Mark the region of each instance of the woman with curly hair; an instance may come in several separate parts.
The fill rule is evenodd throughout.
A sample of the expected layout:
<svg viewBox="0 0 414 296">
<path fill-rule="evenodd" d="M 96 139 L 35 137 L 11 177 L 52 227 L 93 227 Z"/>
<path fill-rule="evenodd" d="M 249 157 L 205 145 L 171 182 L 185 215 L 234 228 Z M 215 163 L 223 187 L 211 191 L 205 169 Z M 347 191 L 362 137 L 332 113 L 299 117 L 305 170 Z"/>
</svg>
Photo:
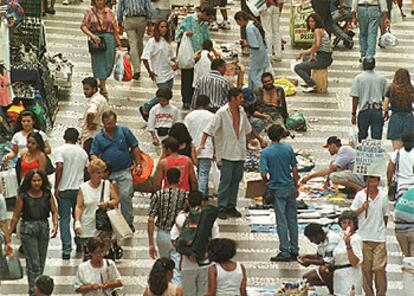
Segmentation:
<svg viewBox="0 0 414 296">
<path fill-rule="evenodd" d="M 175 264 L 172 260 L 164 257 L 156 260 L 153 266 L 149 275 L 148 282 L 148 286 L 145 290 L 143 296 L 183 296 L 183 292 L 182 288 L 178 287 L 174 284 L 171 281 Z"/>
<path fill-rule="evenodd" d="M 386 121 L 389 117 L 389 124 L 387 134 L 387 139 L 391 140 L 394 150 L 398 149 L 402 147 L 401 135 L 404 130 L 414 131 L 414 117 L 412 113 L 413 109 L 412 104 L 414 100 L 414 90 L 408 70 L 401 68 L 396 71 L 392 84 L 389 87 L 383 103 L 384 117 Z M 389 116 L 389 109 L 393 113 Z"/>
</svg>

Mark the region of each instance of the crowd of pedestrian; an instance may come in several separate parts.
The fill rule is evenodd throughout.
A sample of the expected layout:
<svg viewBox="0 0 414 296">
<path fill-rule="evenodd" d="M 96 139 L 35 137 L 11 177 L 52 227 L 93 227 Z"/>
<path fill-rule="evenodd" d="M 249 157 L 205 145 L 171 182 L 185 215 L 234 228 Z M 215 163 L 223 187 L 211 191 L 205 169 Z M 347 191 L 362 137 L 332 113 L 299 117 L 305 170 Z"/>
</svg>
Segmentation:
<svg viewBox="0 0 414 296">
<path fill-rule="evenodd" d="M 149 275 L 144 295 L 246 295 L 247 275 L 245 267 L 234 259 L 237 249 L 235 241 L 220 236 L 217 220 L 243 217 L 238 202 L 240 183 L 243 177 L 248 147 L 261 145 L 260 174 L 267 188 L 268 202 L 275 208 L 279 253 L 269 259 L 273 262 L 296 261 L 304 266 L 319 265 L 302 276 L 312 285 L 326 285 L 330 293 L 336 295 L 387 295 L 387 263 L 386 230 L 389 213 L 388 196 L 380 187 L 381 178 L 377 176 L 362 176 L 354 173 L 356 149 L 345 144 L 336 136 L 329 137 L 324 146 L 334 159 L 329 166 L 299 178 L 297 159 L 292 146 L 283 141 L 289 134 L 284 126 L 288 113 L 284 89 L 274 84 L 272 62 L 280 62 L 282 41 L 279 28 L 283 1 L 268 0 L 260 22 L 245 9 L 236 13 L 234 19 L 242 30 L 241 47 L 249 49 L 250 61 L 247 88 L 234 87 L 225 77 L 226 63 L 214 47 L 208 30 L 230 29 L 225 1 L 206 1 L 220 7 L 224 23 L 217 24 L 216 10 L 210 5 L 203 3 L 194 14 L 187 15 L 176 29 L 174 37 L 167 19 L 156 21 L 150 38 L 144 47 L 143 38 L 151 7 L 149 0 L 119 0 L 116 17 L 104 0 L 95 0 L 82 21 L 81 30 L 97 45 L 105 44 L 104 50 L 91 52 L 93 76 L 82 80 L 83 91 L 88 100 L 80 130 L 69 128 L 64 133 L 65 144 L 53 149 L 53 164 L 49 156 L 52 151 L 45 134 L 38 129 L 36 117 L 29 111 L 21 112 L 12 142 L 14 149 L 3 158 L 4 164 L 18 156 L 16 167 L 20 185 L 12 219 L 7 225 L 4 200 L 0 200 L 0 228 L 4 234 L 4 251 L 7 256 L 14 252 L 11 242 L 12 233 L 17 229 L 25 256 L 29 295 L 51 295 L 54 281 L 43 274 L 50 240 L 60 231 L 62 260 L 71 260 L 73 245 L 85 261 L 79 265 L 73 292 L 85 295 L 109 295 L 123 287 L 122 276 L 116 266 L 116 260 L 122 258 L 122 249 L 112 232 L 97 229 L 97 210 L 119 209 L 131 232 L 135 232 L 132 197 L 134 193 L 133 176 L 143 174 L 145 158 L 139 142 L 130 129 L 117 123 L 117 116 L 108 103 L 107 78 L 111 75 L 115 57 L 115 47 L 120 47 L 120 27 L 124 28 L 128 34 L 135 81 L 141 78 L 141 62 L 158 88 L 153 98 L 147 100 L 139 109 L 159 157 L 150 185 L 152 192 L 147 223 L 149 256 L 156 260 Z M 407 202 L 414 197 L 408 194 L 414 182 L 413 168 L 414 126 L 412 119 L 413 88 L 408 70 L 398 69 L 391 84 L 374 71 L 378 29 L 380 25 L 389 26 L 388 9 L 384 0 L 356 0 L 352 1 L 338 1 L 332 10 L 316 1 L 311 1 L 315 11 L 307 19 L 307 25 L 314 35 L 314 42 L 310 49 L 297 53 L 297 60 L 304 60 L 293 69 L 305 81 L 304 92 L 316 91 L 316 83 L 311 77 L 311 70 L 327 68 L 332 64 L 331 34 L 342 40 L 349 50 L 354 46 L 353 35 L 338 27 L 338 21 L 359 22 L 362 72 L 354 78 L 350 92 L 352 99 L 351 122 L 358 127 L 358 141 L 382 138 L 384 121 L 389 119 L 387 138 L 392 141 L 394 151 L 388 164 L 387 183 L 390 188 L 396 180 L 396 197 Z M 300 187 L 316 177 L 325 177 L 325 185 L 338 184 L 350 189 L 355 195 L 351 206 L 340 215 L 338 223 L 343 232 L 327 231 L 317 224 L 308 224 L 304 235 L 318 247 L 316 254 L 300 254 L 298 235 L 297 199 Z M 404 256 L 414 256 L 414 215 L 396 203 L 396 235 Z M 173 49 L 172 38 L 179 44 L 185 36 L 190 38 L 195 57 L 194 68 L 181 69 Z M 182 119 L 180 109 L 170 104 L 176 69 L 181 70 L 182 109 L 191 111 Z M 214 196 L 209 190 L 209 176 L 212 166 L 219 166 L 220 178 L 217 188 L 217 210 L 210 207 Z M 54 173 L 53 191 L 48 177 Z M 50 230 L 49 216 L 53 222 Z"/>
</svg>

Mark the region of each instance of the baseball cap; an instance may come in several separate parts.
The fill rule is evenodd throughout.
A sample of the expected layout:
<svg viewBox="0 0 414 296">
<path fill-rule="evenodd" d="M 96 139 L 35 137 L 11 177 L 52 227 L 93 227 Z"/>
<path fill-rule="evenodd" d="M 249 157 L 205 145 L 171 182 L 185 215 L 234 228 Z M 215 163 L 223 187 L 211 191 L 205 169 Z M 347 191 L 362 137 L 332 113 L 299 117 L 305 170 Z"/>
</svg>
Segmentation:
<svg viewBox="0 0 414 296">
<path fill-rule="evenodd" d="M 328 148 L 330 144 L 337 144 L 341 145 L 341 140 L 336 136 L 332 136 L 328 138 L 326 144 L 322 146 L 324 147 L 322 148 Z"/>
</svg>

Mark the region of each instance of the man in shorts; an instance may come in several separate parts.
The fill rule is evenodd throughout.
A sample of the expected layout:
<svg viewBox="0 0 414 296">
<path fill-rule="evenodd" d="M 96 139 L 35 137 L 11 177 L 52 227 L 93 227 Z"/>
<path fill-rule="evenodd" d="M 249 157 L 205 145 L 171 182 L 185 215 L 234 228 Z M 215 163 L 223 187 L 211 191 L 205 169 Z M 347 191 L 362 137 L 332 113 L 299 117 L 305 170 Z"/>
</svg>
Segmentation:
<svg viewBox="0 0 414 296">
<path fill-rule="evenodd" d="M 333 271 L 327 267 L 333 263 L 333 251 L 341 240 L 342 239 L 340 235 L 334 232 L 329 230 L 325 232 L 320 224 L 311 223 L 305 227 L 304 232 L 305 236 L 309 239 L 309 241 L 317 245 L 317 253 L 313 254 L 298 256 L 297 261 L 302 265 L 306 267 L 313 265 L 317 265 L 320 267 L 304 274 L 303 277 L 310 285 L 321 286 L 326 285 L 329 290 L 330 294 L 333 294 Z"/>
<path fill-rule="evenodd" d="M 365 183 L 362 176 L 353 173 L 356 153 L 352 147 L 348 146 L 343 146 L 340 139 L 334 135 L 328 138 L 326 143 L 323 147 L 328 149 L 331 156 L 335 156 L 329 167 L 320 170 L 303 177 L 300 183 L 303 185 L 307 183 L 311 179 L 319 177 L 326 177 L 325 188 L 329 187 L 330 181 L 334 184 L 341 185 L 355 192 L 362 190 L 365 185 Z"/>
<path fill-rule="evenodd" d="M 226 30 L 230 30 L 231 28 L 230 22 L 228 18 L 227 10 L 226 5 L 227 7 L 227 0 L 206 0 L 206 4 L 207 3 L 213 7 L 220 7 L 220 11 L 222 15 L 223 19 L 224 20 L 220 23 L 217 22 L 217 11 L 213 21 L 208 28 L 212 31 L 217 31 L 220 29 Z"/>
</svg>

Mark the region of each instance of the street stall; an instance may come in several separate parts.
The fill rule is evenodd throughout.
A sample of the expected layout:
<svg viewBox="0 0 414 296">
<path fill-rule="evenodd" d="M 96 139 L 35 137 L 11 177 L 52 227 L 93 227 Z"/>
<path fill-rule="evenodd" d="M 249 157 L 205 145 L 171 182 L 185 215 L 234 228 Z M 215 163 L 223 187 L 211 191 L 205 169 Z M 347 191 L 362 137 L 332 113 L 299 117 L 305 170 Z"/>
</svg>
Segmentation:
<svg viewBox="0 0 414 296">
<path fill-rule="evenodd" d="M 290 21 L 289 28 L 292 46 L 310 46 L 313 42 L 313 33 L 309 30 L 307 28 L 306 22 L 307 18 L 310 14 L 314 12 L 310 0 L 292 0 L 290 15 Z"/>
</svg>

